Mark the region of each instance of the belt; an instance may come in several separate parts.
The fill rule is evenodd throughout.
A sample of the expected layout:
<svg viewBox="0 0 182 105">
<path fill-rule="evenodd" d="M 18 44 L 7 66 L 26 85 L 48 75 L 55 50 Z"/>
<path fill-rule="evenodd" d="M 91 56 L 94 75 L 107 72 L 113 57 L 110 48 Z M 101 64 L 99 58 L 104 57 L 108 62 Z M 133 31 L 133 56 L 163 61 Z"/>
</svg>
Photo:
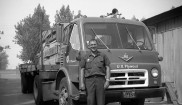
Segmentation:
<svg viewBox="0 0 182 105">
<path fill-rule="evenodd" d="M 106 78 L 105 77 L 104 75 L 92 75 L 84 78 L 93 78 L 102 77 Z"/>
</svg>

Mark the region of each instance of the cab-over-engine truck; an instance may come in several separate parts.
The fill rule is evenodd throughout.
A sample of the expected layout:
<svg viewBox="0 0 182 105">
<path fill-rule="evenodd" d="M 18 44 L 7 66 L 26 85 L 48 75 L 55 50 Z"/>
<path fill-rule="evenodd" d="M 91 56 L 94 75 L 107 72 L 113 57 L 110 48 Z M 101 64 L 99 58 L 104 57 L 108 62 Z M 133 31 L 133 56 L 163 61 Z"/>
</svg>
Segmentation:
<svg viewBox="0 0 182 105">
<path fill-rule="evenodd" d="M 161 68 L 159 64 L 160 59 L 158 52 L 156 52 L 150 33 L 148 29 L 142 22 L 129 20 L 125 19 L 115 18 L 91 17 L 84 17 L 74 20 L 65 26 L 63 23 L 56 24 L 56 28 L 51 30 L 43 32 L 42 37 L 42 48 L 39 65 L 31 65 L 24 64 L 20 65 L 20 69 L 22 76 L 22 92 L 26 93 L 28 91 L 32 90 L 28 88 L 27 84 L 33 84 L 33 88 L 33 92 L 36 105 L 42 105 L 44 101 L 51 100 L 58 100 L 59 105 L 79 105 L 79 103 L 86 102 L 86 96 L 85 92 L 79 90 L 79 69 L 80 71 L 79 63 L 81 59 L 85 54 L 89 52 L 88 45 L 88 40 L 95 38 L 98 42 L 98 50 L 106 54 L 110 60 L 110 69 L 111 75 L 110 80 L 110 84 L 108 88 L 105 92 L 106 96 L 106 103 L 113 102 L 119 102 L 123 105 L 144 105 L 145 98 L 163 97 L 165 93 L 165 87 L 162 87 L 161 78 Z"/>
</svg>

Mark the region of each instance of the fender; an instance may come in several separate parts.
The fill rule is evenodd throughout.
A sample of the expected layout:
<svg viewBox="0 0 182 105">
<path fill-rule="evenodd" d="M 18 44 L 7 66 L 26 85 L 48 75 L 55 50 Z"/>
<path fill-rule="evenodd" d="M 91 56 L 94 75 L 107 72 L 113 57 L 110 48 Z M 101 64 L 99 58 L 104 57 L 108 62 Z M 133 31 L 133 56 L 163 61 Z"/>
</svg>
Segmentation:
<svg viewBox="0 0 182 105">
<path fill-rule="evenodd" d="M 70 75 L 68 71 L 65 67 L 61 67 L 58 72 L 56 76 L 56 84 L 55 89 L 58 90 L 59 90 L 60 80 L 61 82 L 62 78 L 66 77 L 68 82 L 68 89 L 70 93 L 71 96 L 78 94 L 79 91 L 78 90 L 74 84 L 72 83 Z M 75 92 L 76 90 L 76 94 Z"/>
</svg>

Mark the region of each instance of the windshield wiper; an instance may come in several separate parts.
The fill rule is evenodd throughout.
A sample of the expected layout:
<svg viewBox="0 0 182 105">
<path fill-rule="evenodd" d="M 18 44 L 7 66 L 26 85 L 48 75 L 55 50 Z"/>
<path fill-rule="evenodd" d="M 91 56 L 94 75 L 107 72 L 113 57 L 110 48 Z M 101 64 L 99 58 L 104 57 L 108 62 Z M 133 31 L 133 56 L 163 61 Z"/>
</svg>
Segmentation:
<svg viewBox="0 0 182 105">
<path fill-rule="evenodd" d="M 139 47 L 134 39 L 131 34 L 126 25 L 125 27 L 130 37 L 135 44 L 139 50 L 140 51 L 141 51 L 140 47 Z"/>
<path fill-rule="evenodd" d="M 91 28 L 91 29 L 96 37 L 98 38 L 107 49 L 108 52 L 110 52 L 110 50 L 108 46 L 99 38 L 93 28 Z"/>
</svg>

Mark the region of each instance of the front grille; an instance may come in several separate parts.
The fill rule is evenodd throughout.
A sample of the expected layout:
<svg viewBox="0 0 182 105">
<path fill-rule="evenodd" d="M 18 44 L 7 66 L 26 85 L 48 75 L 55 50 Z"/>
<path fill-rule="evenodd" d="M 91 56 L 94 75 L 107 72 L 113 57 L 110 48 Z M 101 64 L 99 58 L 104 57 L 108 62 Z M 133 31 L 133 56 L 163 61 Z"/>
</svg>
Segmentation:
<svg viewBox="0 0 182 105">
<path fill-rule="evenodd" d="M 148 71 L 144 69 L 114 69 L 116 70 L 111 70 L 110 84 L 109 88 L 121 88 L 136 87 L 147 87 L 148 85 Z"/>
<path fill-rule="evenodd" d="M 144 84 L 146 82 L 143 80 L 139 80 L 141 81 L 128 81 L 129 86 L 130 85 L 137 84 Z"/>
<path fill-rule="evenodd" d="M 121 77 L 125 76 L 125 73 L 113 73 L 112 72 L 111 77 L 118 77 L 123 76 Z"/>
<path fill-rule="evenodd" d="M 144 76 L 144 72 L 134 72 L 130 73 L 129 71 L 128 76 Z"/>
<path fill-rule="evenodd" d="M 111 86 L 116 85 L 125 85 L 125 82 L 123 81 L 118 81 L 120 82 L 114 81 L 116 82 L 110 82 L 110 84 Z"/>
</svg>

